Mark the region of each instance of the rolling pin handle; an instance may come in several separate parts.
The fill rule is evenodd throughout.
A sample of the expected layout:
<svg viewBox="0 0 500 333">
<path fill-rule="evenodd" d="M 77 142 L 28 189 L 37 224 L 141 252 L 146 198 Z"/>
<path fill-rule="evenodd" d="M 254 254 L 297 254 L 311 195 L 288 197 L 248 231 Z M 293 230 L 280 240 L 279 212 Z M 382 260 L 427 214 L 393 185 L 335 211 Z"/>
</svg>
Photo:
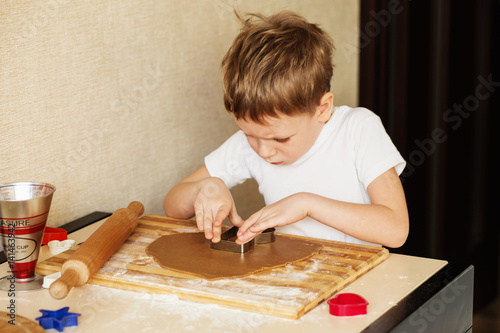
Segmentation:
<svg viewBox="0 0 500 333">
<path fill-rule="evenodd" d="M 127 210 L 128 209 L 134 213 L 138 217 L 140 217 L 144 212 L 144 207 L 142 203 L 137 201 L 133 201 L 127 206 Z"/>
<path fill-rule="evenodd" d="M 62 299 L 66 297 L 71 289 L 78 283 L 79 279 L 79 273 L 75 270 L 70 268 L 65 270 L 61 277 L 55 281 L 50 285 L 49 292 L 52 297 L 56 299 Z"/>
</svg>

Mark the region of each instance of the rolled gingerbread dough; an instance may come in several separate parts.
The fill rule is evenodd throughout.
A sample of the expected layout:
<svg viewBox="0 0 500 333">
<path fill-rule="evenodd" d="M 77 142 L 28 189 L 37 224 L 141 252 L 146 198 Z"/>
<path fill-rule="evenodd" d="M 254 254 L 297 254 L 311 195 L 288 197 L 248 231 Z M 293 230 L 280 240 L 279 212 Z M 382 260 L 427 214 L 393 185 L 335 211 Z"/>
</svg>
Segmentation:
<svg viewBox="0 0 500 333">
<path fill-rule="evenodd" d="M 275 242 L 267 244 L 256 244 L 247 252 L 242 254 L 218 250 L 210 248 L 210 241 L 205 239 L 204 234 L 200 233 L 183 233 L 161 236 L 151 243 L 146 249 L 146 253 L 152 257 L 164 268 L 184 273 L 209 280 L 213 280 L 247 276 L 265 269 L 281 266 L 296 261 L 304 259 L 319 252 L 322 246 L 316 243 L 280 235 L 276 235 Z"/>
</svg>

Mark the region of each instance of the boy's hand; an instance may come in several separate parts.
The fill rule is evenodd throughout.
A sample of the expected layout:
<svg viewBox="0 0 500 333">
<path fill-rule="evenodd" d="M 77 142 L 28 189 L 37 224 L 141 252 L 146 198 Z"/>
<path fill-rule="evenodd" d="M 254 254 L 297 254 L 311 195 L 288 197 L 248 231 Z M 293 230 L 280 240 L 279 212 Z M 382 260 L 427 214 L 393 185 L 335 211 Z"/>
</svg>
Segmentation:
<svg viewBox="0 0 500 333">
<path fill-rule="evenodd" d="M 221 229 L 222 224 L 225 218 L 229 217 L 230 221 L 235 225 L 241 225 L 243 221 L 236 211 L 234 201 L 230 192 L 223 181 L 218 178 L 210 177 L 200 181 L 198 186 L 196 199 L 194 203 L 195 215 L 197 226 L 200 231 L 204 231 L 206 239 L 211 240 L 216 243 L 220 241 Z"/>
<path fill-rule="evenodd" d="M 268 228 L 287 225 L 301 220 L 307 216 L 307 211 L 305 208 L 304 200 L 307 193 L 298 193 L 287 197 L 263 208 L 249 217 L 240 227 L 238 234 L 237 244 L 243 244 L 254 238 L 255 236 Z"/>
</svg>

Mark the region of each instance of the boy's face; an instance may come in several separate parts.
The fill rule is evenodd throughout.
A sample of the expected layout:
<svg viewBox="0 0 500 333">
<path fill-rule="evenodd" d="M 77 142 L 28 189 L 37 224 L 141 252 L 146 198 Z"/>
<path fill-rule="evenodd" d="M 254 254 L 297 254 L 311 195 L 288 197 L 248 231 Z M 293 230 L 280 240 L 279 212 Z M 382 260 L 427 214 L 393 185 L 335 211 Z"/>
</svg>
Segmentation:
<svg viewBox="0 0 500 333">
<path fill-rule="evenodd" d="M 255 152 L 267 162 L 276 165 L 288 165 L 293 163 L 306 153 L 313 145 L 319 135 L 324 124 L 331 115 L 331 110 L 327 116 L 319 112 L 313 115 L 309 114 L 303 114 L 295 116 L 290 116 L 282 115 L 278 118 L 265 118 L 266 124 L 260 124 L 248 119 L 236 119 L 236 124 L 245 134 L 250 145 Z"/>
</svg>

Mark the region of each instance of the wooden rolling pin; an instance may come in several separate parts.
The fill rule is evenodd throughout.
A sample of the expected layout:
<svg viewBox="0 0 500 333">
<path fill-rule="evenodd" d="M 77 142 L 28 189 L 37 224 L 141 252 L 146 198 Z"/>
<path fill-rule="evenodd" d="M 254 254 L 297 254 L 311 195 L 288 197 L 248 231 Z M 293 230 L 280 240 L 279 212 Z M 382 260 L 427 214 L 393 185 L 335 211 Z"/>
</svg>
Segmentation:
<svg viewBox="0 0 500 333">
<path fill-rule="evenodd" d="M 49 289 L 50 295 L 56 299 L 61 299 L 67 296 L 71 288 L 84 285 L 104 264 L 116 251 L 124 242 L 135 229 L 138 223 L 138 218 L 144 213 L 144 207 L 140 202 L 134 201 L 129 204 L 127 208 L 122 208 L 113 213 L 63 264 L 61 270 L 61 277 L 52 283 Z"/>
</svg>

